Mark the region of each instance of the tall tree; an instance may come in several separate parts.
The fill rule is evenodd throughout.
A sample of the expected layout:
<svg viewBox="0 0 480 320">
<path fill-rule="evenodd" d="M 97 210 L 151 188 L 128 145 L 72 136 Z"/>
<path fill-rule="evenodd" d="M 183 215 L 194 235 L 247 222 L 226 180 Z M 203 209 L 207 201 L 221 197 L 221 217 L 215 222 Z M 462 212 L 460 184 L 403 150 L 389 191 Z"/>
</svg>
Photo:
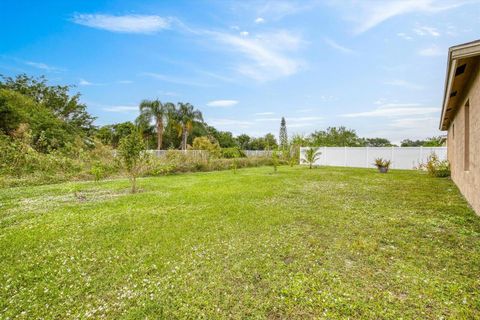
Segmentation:
<svg viewBox="0 0 480 320">
<path fill-rule="evenodd" d="M 267 133 L 264 137 L 265 144 L 265 148 L 266 150 L 270 150 L 274 149 L 278 147 L 278 144 L 275 137 L 272 133 Z"/>
<path fill-rule="evenodd" d="M 246 134 L 242 134 L 238 136 L 237 135 L 236 140 L 240 148 L 244 150 L 248 149 L 251 147 L 249 146 L 251 139 L 251 137 Z"/>
<path fill-rule="evenodd" d="M 362 138 L 364 145 L 370 147 L 390 147 L 394 145 L 387 139 L 383 138 Z"/>
<path fill-rule="evenodd" d="M 140 114 L 135 120 L 135 125 L 137 129 L 143 138 L 145 143 L 146 149 L 150 149 L 158 143 L 156 135 L 156 125 L 152 125 L 151 119 L 143 114 Z M 165 144 L 165 128 L 162 134 L 162 148 Z"/>
<path fill-rule="evenodd" d="M 181 147 L 182 151 L 187 149 L 187 142 L 188 136 L 192 130 L 194 123 L 203 123 L 203 118 L 202 114 L 199 110 L 195 110 L 193 105 L 186 103 L 178 103 L 177 105 L 178 107 L 175 113 L 176 122 L 177 122 L 178 131 L 182 138 Z"/>
<path fill-rule="evenodd" d="M 283 118 L 282 116 L 281 120 L 279 136 L 280 147 L 285 150 L 287 148 L 288 144 L 288 139 L 286 123 L 284 116 Z"/>
<path fill-rule="evenodd" d="M 0 75 L 0 88 L 12 90 L 21 94 L 29 97 L 39 104 L 44 106 L 52 111 L 55 116 L 70 127 L 71 132 L 75 132 L 75 134 L 88 135 L 92 133 L 94 129 L 93 121 L 96 119 L 87 112 L 87 106 L 80 102 L 80 93 L 72 95 L 70 93 L 71 86 L 49 85 L 46 78 L 42 76 L 37 78 L 31 77 L 25 74 L 21 74 L 13 78 Z"/>
<path fill-rule="evenodd" d="M 169 110 L 173 104 L 169 103 L 162 104 L 160 100 L 156 99 L 154 100 L 144 100 L 141 102 L 139 107 L 140 111 L 140 116 L 145 119 L 154 120 L 155 122 L 157 137 L 157 149 L 161 150 L 163 139 L 164 123 L 165 119 L 169 112 Z"/>
<path fill-rule="evenodd" d="M 310 139 L 313 145 L 320 146 L 347 146 L 349 147 L 362 146 L 363 144 L 360 138 L 356 134 L 355 130 L 348 129 L 343 126 L 338 127 L 330 127 L 323 131 L 316 131 L 310 135 Z"/>
</svg>

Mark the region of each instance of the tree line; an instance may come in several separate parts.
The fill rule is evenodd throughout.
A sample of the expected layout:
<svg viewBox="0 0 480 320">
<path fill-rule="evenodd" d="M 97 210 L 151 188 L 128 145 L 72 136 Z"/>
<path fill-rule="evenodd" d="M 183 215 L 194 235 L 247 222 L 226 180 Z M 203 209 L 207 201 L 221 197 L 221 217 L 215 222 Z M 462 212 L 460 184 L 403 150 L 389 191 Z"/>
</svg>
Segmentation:
<svg viewBox="0 0 480 320">
<path fill-rule="evenodd" d="M 158 100 L 143 100 L 139 105 L 140 115 L 132 122 L 130 121 L 98 127 L 94 125 L 95 118 L 87 112 L 87 106 L 80 102 L 80 93 L 71 94 L 71 86 L 49 85 L 45 77 L 36 78 L 23 74 L 14 77 L 0 76 L 0 134 L 14 138 L 20 138 L 28 133 L 32 147 L 41 152 L 48 153 L 55 150 L 81 145 L 87 148 L 97 140 L 116 149 L 121 140 L 133 132 L 140 132 L 148 149 L 186 149 L 193 145 L 194 138 L 205 137 L 222 148 L 236 148 L 246 150 L 272 150 L 290 145 L 303 146 L 364 146 L 381 147 L 394 145 L 386 138 L 361 138 L 354 130 L 343 127 L 330 127 L 324 130 L 318 130 L 308 135 L 294 135 L 288 139 L 286 128 L 288 124 L 283 117 L 280 125 L 279 142 L 274 134 L 269 133 L 261 137 L 254 137 L 244 134 L 234 136 L 231 132 L 218 130 L 204 121 L 201 111 L 189 103 L 179 102 L 175 104 Z M 425 140 L 403 140 L 401 146 L 435 146 L 444 144 L 442 137 L 435 137 Z"/>
</svg>

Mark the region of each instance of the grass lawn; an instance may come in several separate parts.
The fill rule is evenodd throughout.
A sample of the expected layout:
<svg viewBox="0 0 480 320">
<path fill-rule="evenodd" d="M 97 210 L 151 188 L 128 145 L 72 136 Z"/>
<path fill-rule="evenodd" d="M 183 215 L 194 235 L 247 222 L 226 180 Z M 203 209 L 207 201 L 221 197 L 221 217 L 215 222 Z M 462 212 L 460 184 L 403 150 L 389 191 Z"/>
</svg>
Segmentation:
<svg viewBox="0 0 480 320">
<path fill-rule="evenodd" d="M 372 169 L 283 167 L 274 175 L 271 167 L 238 170 L 236 175 L 230 171 L 177 175 L 139 180 L 140 194 L 128 194 L 128 180 L 72 183 L 43 186 L 0 189 L 0 319 L 139 318 L 259 318 L 326 318 L 399 319 L 480 318 L 480 218 L 473 213 L 450 180 L 433 178 L 414 171 L 393 171 L 383 176 Z"/>
</svg>

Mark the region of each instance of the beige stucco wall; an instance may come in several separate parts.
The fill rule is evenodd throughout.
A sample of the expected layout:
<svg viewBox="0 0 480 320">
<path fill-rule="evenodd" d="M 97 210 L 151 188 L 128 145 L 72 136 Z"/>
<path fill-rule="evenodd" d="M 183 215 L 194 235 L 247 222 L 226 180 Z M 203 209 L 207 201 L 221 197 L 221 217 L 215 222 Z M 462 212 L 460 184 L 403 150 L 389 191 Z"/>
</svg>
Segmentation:
<svg viewBox="0 0 480 320">
<path fill-rule="evenodd" d="M 469 84 L 466 93 L 462 98 L 461 103 L 453 121 L 448 130 L 448 158 L 451 164 L 452 178 L 475 211 L 480 215 L 480 71 L 478 67 L 476 71 L 472 76 L 472 79 Z M 469 101 L 470 125 L 470 167 L 468 171 L 464 171 L 465 125 L 465 104 Z"/>
</svg>

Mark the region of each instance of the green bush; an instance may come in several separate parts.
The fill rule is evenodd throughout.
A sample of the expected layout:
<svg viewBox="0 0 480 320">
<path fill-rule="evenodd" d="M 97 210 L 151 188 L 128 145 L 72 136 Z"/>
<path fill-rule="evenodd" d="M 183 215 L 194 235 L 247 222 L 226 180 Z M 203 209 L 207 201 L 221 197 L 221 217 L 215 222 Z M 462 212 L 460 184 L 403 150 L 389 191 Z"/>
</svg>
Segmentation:
<svg viewBox="0 0 480 320">
<path fill-rule="evenodd" d="M 208 152 L 208 156 L 212 158 L 216 158 L 220 157 L 221 153 L 221 149 L 218 143 L 218 142 L 210 140 L 208 137 L 204 136 L 200 137 L 196 137 L 193 141 L 191 150 L 200 150 Z"/>
<path fill-rule="evenodd" d="M 145 175 L 150 176 L 155 176 L 166 175 L 175 173 L 198 172 L 229 170 L 233 168 L 239 168 L 263 166 L 269 166 L 273 165 L 272 159 L 263 157 L 259 158 L 236 158 L 228 159 L 222 158 L 209 160 L 191 157 L 189 157 L 181 153 L 173 152 L 165 157 L 159 157 L 152 156 L 149 161 L 148 168 L 145 172 Z M 287 162 L 279 159 L 278 164 L 286 164 Z"/>
<path fill-rule="evenodd" d="M 447 160 L 440 161 L 435 153 L 432 153 L 428 158 L 427 162 L 424 166 L 427 171 L 429 175 L 436 177 L 449 177 L 451 174 L 449 161 Z"/>
<path fill-rule="evenodd" d="M 94 143 L 91 149 L 84 149 L 80 146 L 71 145 L 60 150 L 53 150 L 49 153 L 42 153 L 31 147 L 30 143 L 31 139 L 28 132 L 24 132 L 20 137 L 13 137 L 0 134 L 0 176 L 2 176 L 2 186 L 30 185 L 60 182 L 70 180 L 96 179 L 100 176 L 103 178 L 118 173 L 120 169 L 116 161 L 114 161 L 111 149 L 102 145 L 101 143 Z"/>
<path fill-rule="evenodd" d="M 235 158 L 242 158 L 246 157 L 245 153 L 240 149 L 236 147 L 231 147 L 233 148 L 222 148 L 221 151 L 221 157 L 224 158 L 230 159 Z"/>
</svg>

